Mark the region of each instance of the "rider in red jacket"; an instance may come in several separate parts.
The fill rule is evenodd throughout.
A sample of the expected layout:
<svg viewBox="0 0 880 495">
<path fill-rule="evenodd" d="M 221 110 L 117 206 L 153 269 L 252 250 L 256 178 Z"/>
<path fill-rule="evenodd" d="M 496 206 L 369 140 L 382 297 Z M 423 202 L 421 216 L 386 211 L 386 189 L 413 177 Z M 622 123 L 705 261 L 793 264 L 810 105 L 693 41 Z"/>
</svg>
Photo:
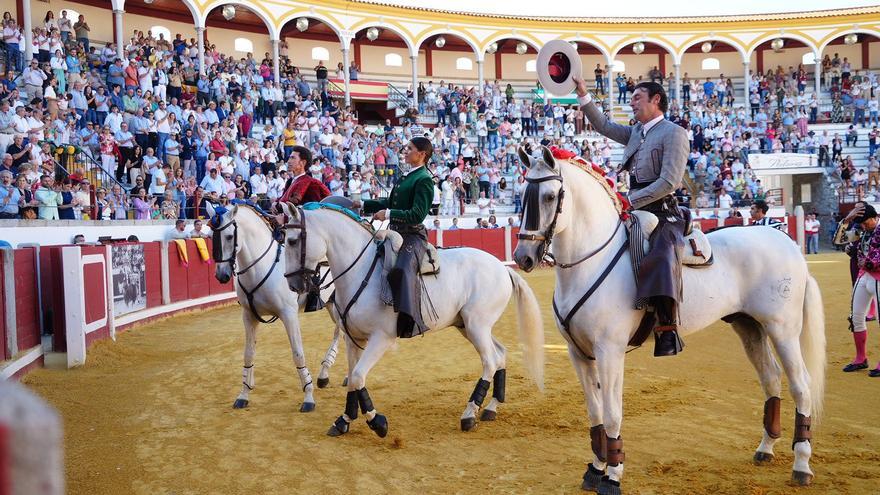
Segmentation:
<svg viewBox="0 0 880 495">
<path fill-rule="evenodd" d="M 310 202 L 318 202 L 330 195 L 329 189 L 320 181 L 309 176 L 306 172 L 307 167 L 311 164 L 312 157 L 309 149 L 301 146 L 294 146 L 288 160 L 288 170 L 292 178 L 288 180 L 286 189 L 278 201 L 282 203 L 289 202 L 297 205 L 301 205 Z"/>
</svg>

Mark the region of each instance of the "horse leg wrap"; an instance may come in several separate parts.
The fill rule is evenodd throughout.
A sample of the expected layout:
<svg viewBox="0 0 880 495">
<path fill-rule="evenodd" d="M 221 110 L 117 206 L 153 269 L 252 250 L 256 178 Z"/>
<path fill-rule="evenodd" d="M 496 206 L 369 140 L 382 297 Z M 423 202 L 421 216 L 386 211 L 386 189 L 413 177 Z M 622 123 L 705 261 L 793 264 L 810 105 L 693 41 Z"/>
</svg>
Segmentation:
<svg viewBox="0 0 880 495">
<path fill-rule="evenodd" d="M 781 436 L 781 427 L 780 414 L 781 402 L 780 398 L 775 396 L 769 398 L 765 401 L 764 408 L 763 423 L 765 431 L 770 438 L 777 439 Z"/>
<path fill-rule="evenodd" d="M 603 423 L 590 428 L 591 447 L 594 454 L 600 461 L 605 462 L 607 454 L 607 446 L 605 429 Z"/>
<path fill-rule="evenodd" d="M 490 382 L 487 381 L 480 378 L 469 400 L 478 406 L 482 406 L 483 401 L 488 393 Z"/>
<path fill-rule="evenodd" d="M 606 442 L 607 462 L 609 466 L 616 466 L 625 461 L 625 454 L 623 450 L 623 441 L 619 435 L 616 439 L 606 436 Z"/>
<path fill-rule="evenodd" d="M 500 404 L 505 402 L 506 373 L 506 369 L 501 368 L 497 370 L 494 375 L 493 380 L 493 398 L 497 400 Z"/>
<path fill-rule="evenodd" d="M 365 414 L 369 412 L 374 410 L 373 404 L 366 387 L 364 387 L 356 391 L 358 401 L 360 405 L 361 412 Z"/>
<path fill-rule="evenodd" d="M 346 400 L 345 415 L 351 420 L 355 420 L 358 416 L 358 397 L 356 391 L 349 391 L 346 396 Z"/>
<path fill-rule="evenodd" d="M 795 444 L 802 441 L 809 441 L 812 439 L 811 422 L 811 417 L 805 416 L 799 412 L 796 412 L 794 437 L 793 435 L 792 449 L 795 445 Z"/>
</svg>

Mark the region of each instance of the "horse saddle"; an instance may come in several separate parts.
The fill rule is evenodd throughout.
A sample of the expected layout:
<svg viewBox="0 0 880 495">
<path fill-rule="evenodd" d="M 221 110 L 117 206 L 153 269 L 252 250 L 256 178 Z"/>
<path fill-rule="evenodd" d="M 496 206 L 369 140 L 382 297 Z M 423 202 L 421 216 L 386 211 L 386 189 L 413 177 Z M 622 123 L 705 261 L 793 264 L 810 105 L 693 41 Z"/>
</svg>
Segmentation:
<svg viewBox="0 0 880 495">
<path fill-rule="evenodd" d="M 691 267 L 703 267 L 712 265 L 713 261 L 711 245 L 707 236 L 700 229 L 693 229 L 689 210 L 683 209 L 684 224 L 683 229 L 683 237 L 685 248 L 682 253 L 682 264 Z M 635 210 L 630 213 L 638 218 L 638 224 L 642 231 L 642 237 L 644 241 L 644 252 L 648 252 L 650 248 L 649 242 L 650 236 L 660 221 L 655 214 L 644 210 Z"/>
<path fill-rule="evenodd" d="M 389 271 L 396 265 L 398 253 L 403 243 L 403 238 L 399 233 L 392 230 L 380 230 L 376 235 L 375 239 L 379 244 L 379 248 L 384 250 L 384 257 L 383 272 Z M 435 246 L 426 241 L 424 255 L 420 261 L 419 270 L 419 275 L 430 275 L 438 273 L 440 268 L 438 252 Z"/>
</svg>

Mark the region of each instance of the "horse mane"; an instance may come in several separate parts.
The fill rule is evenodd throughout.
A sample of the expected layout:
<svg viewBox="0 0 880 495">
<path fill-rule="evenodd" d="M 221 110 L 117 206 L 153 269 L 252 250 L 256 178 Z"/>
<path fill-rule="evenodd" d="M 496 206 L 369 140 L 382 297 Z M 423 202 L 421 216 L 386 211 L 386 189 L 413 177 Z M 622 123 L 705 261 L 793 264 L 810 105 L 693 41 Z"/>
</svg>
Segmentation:
<svg viewBox="0 0 880 495">
<path fill-rule="evenodd" d="M 234 199 L 228 203 L 237 206 L 244 206 L 251 210 L 266 226 L 270 231 L 274 239 L 280 243 L 282 239 L 279 235 L 282 231 L 278 227 L 273 217 L 258 205 L 248 200 Z M 219 220 L 223 215 L 229 211 L 226 207 L 219 205 L 215 207 L 215 216 L 209 220 L 209 225 L 213 228 L 219 227 Z"/>
<path fill-rule="evenodd" d="M 367 221 L 362 218 L 354 211 L 339 205 L 330 203 L 314 202 L 309 202 L 302 206 L 302 209 L 306 211 L 321 210 L 327 210 L 337 212 L 354 221 L 366 230 L 369 234 L 374 235 L 376 230 L 369 221 Z"/>
<path fill-rule="evenodd" d="M 551 150 L 555 161 L 569 164 L 585 173 L 596 181 L 603 189 L 611 200 L 619 216 L 624 220 L 628 219 L 630 206 L 628 199 L 623 195 L 617 191 L 615 186 L 602 169 L 597 165 L 587 162 L 583 157 L 577 156 L 570 152 L 553 147 Z"/>
</svg>

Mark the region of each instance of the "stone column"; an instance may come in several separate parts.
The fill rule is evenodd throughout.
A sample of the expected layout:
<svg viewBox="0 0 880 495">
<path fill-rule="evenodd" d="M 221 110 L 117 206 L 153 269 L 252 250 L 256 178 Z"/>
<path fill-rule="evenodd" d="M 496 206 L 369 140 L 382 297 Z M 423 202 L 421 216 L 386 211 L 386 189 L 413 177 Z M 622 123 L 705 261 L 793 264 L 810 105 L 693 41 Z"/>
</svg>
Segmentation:
<svg viewBox="0 0 880 495">
<path fill-rule="evenodd" d="M 682 99 L 682 81 L 681 77 L 680 64 L 673 64 L 674 72 L 674 79 L 675 97 L 678 102 L 680 110 L 684 108 L 684 103 Z"/>
<path fill-rule="evenodd" d="M 750 63 L 746 60 L 743 64 L 744 85 L 743 90 L 743 104 L 745 109 L 749 112 L 750 106 Z"/>
<path fill-rule="evenodd" d="M 342 54 L 344 70 L 343 72 L 344 76 L 344 83 L 345 105 L 350 107 L 351 103 L 350 82 L 350 75 L 349 68 L 350 64 L 349 53 L 349 48 L 342 48 Z"/>
<path fill-rule="evenodd" d="M 484 75 L 483 60 L 476 60 L 477 67 L 478 79 L 478 94 L 483 95 L 484 79 Z"/>
<path fill-rule="evenodd" d="M 33 58 L 33 40 L 31 10 L 31 0 L 22 0 L 23 24 L 23 35 L 25 46 L 23 51 L 24 53 L 25 61 L 28 62 Z"/>
<path fill-rule="evenodd" d="M 418 55 L 411 55 L 411 68 L 412 88 L 413 92 L 412 103 L 413 107 L 418 108 Z"/>
<path fill-rule="evenodd" d="M 822 76 L 821 72 L 822 64 L 822 55 L 818 51 L 815 55 L 814 75 L 815 79 L 815 86 L 814 90 L 818 99 L 821 97 L 821 80 Z"/>
<path fill-rule="evenodd" d="M 123 17 L 124 11 L 117 9 L 113 11 L 113 16 L 115 39 L 117 58 L 124 59 L 123 42 L 123 34 L 124 30 Z"/>
<path fill-rule="evenodd" d="M 608 103 L 608 108 L 613 121 L 613 106 L 615 103 L 614 89 L 615 90 L 614 84 L 613 65 L 605 65 L 606 72 L 606 76 L 608 79 L 608 86 L 606 91 L 607 95 Z"/>
<path fill-rule="evenodd" d="M 280 41 L 276 39 L 271 39 L 272 53 L 273 60 L 274 78 L 274 82 L 278 83 L 280 80 L 280 64 L 279 47 Z"/>
<path fill-rule="evenodd" d="M 205 67 L 205 42 L 204 37 L 205 27 L 196 27 L 197 43 L 198 50 L 199 72 L 201 74 L 206 74 Z"/>
</svg>

